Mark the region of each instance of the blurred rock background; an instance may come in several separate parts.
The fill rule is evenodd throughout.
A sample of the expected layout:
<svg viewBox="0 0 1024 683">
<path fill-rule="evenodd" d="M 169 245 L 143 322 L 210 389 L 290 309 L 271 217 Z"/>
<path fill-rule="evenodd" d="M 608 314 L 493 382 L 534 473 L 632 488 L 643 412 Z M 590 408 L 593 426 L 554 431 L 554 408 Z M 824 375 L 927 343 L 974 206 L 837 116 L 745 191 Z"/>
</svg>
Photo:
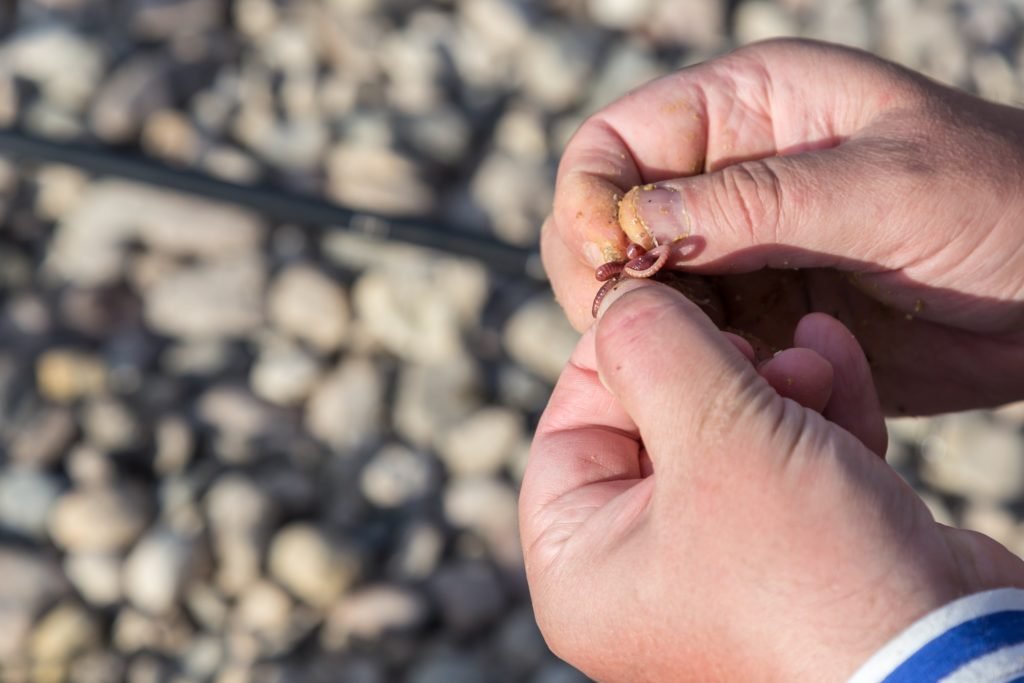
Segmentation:
<svg viewBox="0 0 1024 683">
<path fill-rule="evenodd" d="M 503 682 L 568 683 L 587 680 L 548 652 L 532 620 L 516 531 L 516 493 L 534 423 L 575 338 L 547 293 L 464 260 L 340 232 L 274 222 L 247 211 L 59 166 L 0 160 L 0 682 L 155 683 L 322 681 L 437 683 Z M 424 215 L 516 245 L 532 245 L 549 206 L 558 154 L 583 117 L 638 83 L 745 43 L 774 35 L 810 36 L 860 46 L 995 100 L 1014 102 L 1020 97 L 1024 0 L 556 0 L 545 4 L 520 0 L 19 0 L 0 4 L 0 123 L 54 139 L 104 143 L 239 183 L 265 183 L 381 214 Z M 1024 554 L 1024 407 L 892 423 L 890 458 L 944 522 L 977 528 Z"/>
</svg>

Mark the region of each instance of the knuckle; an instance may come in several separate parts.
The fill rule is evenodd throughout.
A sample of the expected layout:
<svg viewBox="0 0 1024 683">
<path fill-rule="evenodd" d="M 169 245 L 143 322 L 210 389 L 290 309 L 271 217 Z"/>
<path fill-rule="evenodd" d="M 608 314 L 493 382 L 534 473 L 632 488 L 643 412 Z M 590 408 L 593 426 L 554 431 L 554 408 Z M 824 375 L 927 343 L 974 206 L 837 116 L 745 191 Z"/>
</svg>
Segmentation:
<svg viewBox="0 0 1024 683">
<path fill-rule="evenodd" d="M 692 426 L 694 436 L 699 443 L 710 444 L 727 443 L 735 432 L 737 424 L 749 424 L 752 419 L 762 419 L 765 412 L 772 408 L 775 402 L 771 391 L 766 391 L 767 386 L 752 368 L 744 368 L 738 373 L 734 367 L 723 368 L 722 376 L 708 386 L 716 387 L 708 394 L 709 398 L 693 411 Z"/>
<path fill-rule="evenodd" d="M 713 211 L 719 219 L 719 223 L 740 232 L 753 244 L 763 243 L 767 240 L 777 242 L 781 208 L 783 204 L 781 180 L 768 160 L 757 160 L 726 167 L 714 176 L 709 197 Z"/>
</svg>

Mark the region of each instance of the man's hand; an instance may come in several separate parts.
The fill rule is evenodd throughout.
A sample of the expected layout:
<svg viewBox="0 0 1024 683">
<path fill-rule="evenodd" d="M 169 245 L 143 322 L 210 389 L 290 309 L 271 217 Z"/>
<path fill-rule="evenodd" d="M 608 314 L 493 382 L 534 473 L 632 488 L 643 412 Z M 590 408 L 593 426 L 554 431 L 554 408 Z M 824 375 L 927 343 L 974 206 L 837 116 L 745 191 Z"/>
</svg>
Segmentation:
<svg viewBox="0 0 1024 683">
<path fill-rule="evenodd" d="M 569 144 L 560 167 L 553 216 L 543 231 L 543 258 L 559 299 L 577 329 L 589 327 L 595 265 L 622 257 L 628 237 L 643 244 L 675 242 L 672 267 L 717 277 L 768 268 L 784 269 L 778 278 L 718 277 L 730 323 L 769 340 L 788 339 L 797 320 L 810 311 L 830 312 L 853 330 L 869 357 L 884 406 L 890 412 L 923 413 L 996 404 L 1024 397 L 1024 116 L 1019 110 L 986 102 L 856 50 L 805 41 L 783 40 L 754 45 L 653 82 L 629 94 L 588 120 Z"/>
<path fill-rule="evenodd" d="M 584 336 L 556 388 L 538 429 L 522 489 L 519 515 L 527 569 L 538 622 L 552 650 L 594 678 L 605 681 L 760 680 L 840 680 L 849 675 L 880 646 L 919 617 L 961 595 L 999 586 L 1024 586 L 1024 563 L 987 537 L 936 524 L 923 504 L 879 455 L 885 448 L 884 427 L 865 358 L 850 334 L 834 319 L 814 313 L 797 325 L 796 347 L 755 368 L 748 345 L 719 331 L 690 301 L 663 285 L 631 281 L 612 294 L 602 318 Z"/>
</svg>

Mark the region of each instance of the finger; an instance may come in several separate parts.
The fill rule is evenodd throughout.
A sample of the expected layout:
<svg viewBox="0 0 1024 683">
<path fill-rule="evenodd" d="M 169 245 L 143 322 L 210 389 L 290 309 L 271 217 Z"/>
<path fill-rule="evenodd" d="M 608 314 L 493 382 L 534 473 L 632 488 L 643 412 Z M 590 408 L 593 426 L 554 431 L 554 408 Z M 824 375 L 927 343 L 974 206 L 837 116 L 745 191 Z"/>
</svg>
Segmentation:
<svg viewBox="0 0 1024 683">
<path fill-rule="evenodd" d="M 597 375 L 593 331 L 588 331 L 582 337 L 558 381 L 538 426 L 524 476 L 520 499 L 522 530 L 524 541 L 542 525 L 538 515 L 555 501 L 595 483 L 637 480 L 641 478 L 639 435 L 633 421 L 600 382 Z"/>
<path fill-rule="evenodd" d="M 755 352 L 749 341 L 738 335 L 730 332 L 723 332 L 724 337 L 738 349 L 751 363 L 755 362 Z"/>
<path fill-rule="evenodd" d="M 783 40 L 749 46 L 719 59 L 692 67 L 653 82 L 629 94 L 585 122 L 565 150 L 559 172 L 554 211 L 558 227 L 577 256 L 592 266 L 621 257 L 625 243 L 618 226 L 618 203 L 631 187 L 718 170 L 736 162 L 834 147 L 860 131 L 884 111 L 901 106 L 915 94 L 911 77 L 896 67 L 859 51 L 807 41 Z M 843 88 L 832 87 L 839 80 Z"/>
<path fill-rule="evenodd" d="M 781 438 L 784 444 L 795 421 L 784 419 L 785 403 L 759 374 L 750 362 L 690 300 L 663 284 L 630 280 L 622 282 L 599 312 L 595 341 L 597 365 L 603 383 L 636 423 L 656 471 L 686 463 L 685 452 L 726 452 L 741 457 L 763 452 L 752 444 L 771 446 Z"/>
<path fill-rule="evenodd" d="M 780 352 L 760 365 L 757 372 L 782 396 L 793 400 L 805 407 L 820 413 L 824 411 L 833 390 L 833 368 L 828 361 L 812 349 L 804 348 L 790 348 Z"/>
<path fill-rule="evenodd" d="M 556 299 L 563 309 L 571 325 L 578 331 L 583 332 L 593 324 L 592 301 L 601 284 L 595 280 L 593 268 L 582 263 L 566 245 L 554 224 L 553 220 L 550 216 L 545 222 L 541 234 L 541 254 L 544 267 L 552 286 Z"/>
<path fill-rule="evenodd" d="M 620 204 L 621 227 L 631 240 L 645 245 L 674 244 L 669 267 L 685 266 L 693 272 L 749 272 L 766 267 L 779 268 L 863 267 L 865 263 L 875 264 L 872 269 L 880 272 L 904 262 L 916 245 L 900 239 L 908 219 L 900 212 L 901 198 L 913 195 L 915 177 L 897 172 L 881 174 L 876 169 L 893 150 L 874 139 L 846 141 L 840 148 L 745 161 L 702 176 L 673 178 L 631 189 Z M 934 235 L 939 242 L 954 236 Z"/>
<path fill-rule="evenodd" d="M 834 374 L 832 393 L 823 413 L 826 418 L 850 432 L 870 449 L 881 457 L 885 457 L 887 442 L 887 433 L 882 412 L 868 362 L 855 337 L 842 323 L 828 315 L 820 313 L 813 313 L 806 316 L 799 322 L 794 334 L 794 343 L 799 346 L 814 350 L 831 364 Z"/>
</svg>

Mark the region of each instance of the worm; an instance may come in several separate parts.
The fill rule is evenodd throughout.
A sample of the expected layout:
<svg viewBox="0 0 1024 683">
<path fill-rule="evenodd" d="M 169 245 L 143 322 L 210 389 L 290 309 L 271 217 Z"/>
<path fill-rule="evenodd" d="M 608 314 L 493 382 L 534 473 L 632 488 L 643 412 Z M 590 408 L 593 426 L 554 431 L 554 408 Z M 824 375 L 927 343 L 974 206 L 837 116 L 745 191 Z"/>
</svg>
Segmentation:
<svg viewBox="0 0 1024 683">
<path fill-rule="evenodd" d="M 658 272 L 665 264 L 668 258 L 669 253 L 669 249 L 668 245 L 660 245 L 642 254 L 626 263 L 623 267 L 623 272 L 630 277 L 637 278 L 649 278 Z"/>
</svg>

